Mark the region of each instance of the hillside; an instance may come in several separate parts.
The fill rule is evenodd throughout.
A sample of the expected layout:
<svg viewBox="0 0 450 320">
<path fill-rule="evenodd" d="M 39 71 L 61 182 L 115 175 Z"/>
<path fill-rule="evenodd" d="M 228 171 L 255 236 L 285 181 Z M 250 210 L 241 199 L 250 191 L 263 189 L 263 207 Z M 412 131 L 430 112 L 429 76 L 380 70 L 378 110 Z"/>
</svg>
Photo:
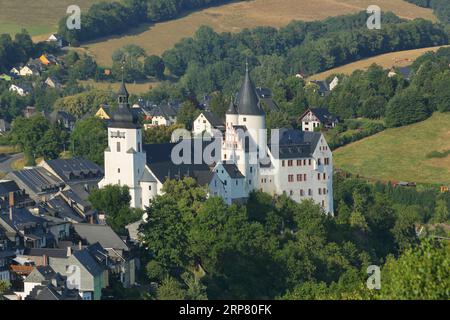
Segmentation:
<svg viewBox="0 0 450 320">
<path fill-rule="evenodd" d="M 13 1 L 9 0 L 0 0 L 0 33 L 18 33 L 22 28 L 26 28 L 32 35 L 48 34 L 57 30 L 56 26 L 60 18 L 64 16 L 69 5 L 76 4 L 81 8 L 82 12 L 90 7 L 94 3 L 108 0 L 45 0 L 38 1 L 28 0 Z"/>
<path fill-rule="evenodd" d="M 335 167 L 356 174 L 369 178 L 384 180 L 408 181 L 422 183 L 450 183 L 450 155 L 444 158 L 427 158 L 427 154 L 436 151 L 445 151 L 450 150 L 450 113 L 435 113 L 432 117 L 425 121 L 408 126 L 388 130 L 338 149 L 334 153 Z"/>
<path fill-rule="evenodd" d="M 429 51 L 436 51 L 443 46 L 436 46 L 438 47 L 433 47 L 401 51 L 389 53 L 357 61 L 352 63 L 328 70 L 324 72 L 313 75 L 308 79 L 313 80 L 324 80 L 328 77 L 333 74 L 350 74 L 357 70 L 365 70 L 369 68 L 374 63 L 379 65 L 384 68 L 399 67 L 403 67 L 407 66 L 411 64 L 419 57 L 425 53 Z"/>
<path fill-rule="evenodd" d="M 178 19 L 152 25 L 145 25 L 122 36 L 110 37 L 85 46 L 101 65 L 111 65 L 111 52 L 127 44 L 133 43 L 141 46 L 150 54 L 160 54 L 171 47 L 183 38 L 192 36 L 199 26 L 206 25 L 213 27 L 217 31 L 222 32 L 226 31 L 237 32 L 245 28 L 251 28 L 257 26 L 268 26 L 280 27 L 286 25 L 293 20 L 320 20 L 328 17 L 353 13 L 365 10 L 369 4 L 377 4 L 386 11 L 391 11 L 404 18 L 413 19 L 419 17 L 436 21 L 431 10 L 418 7 L 401 0 L 376 0 L 368 2 L 367 0 L 325 0 L 321 1 L 299 0 L 253 0 L 242 2 L 238 2 L 206 9 L 190 14 Z"/>
</svg>

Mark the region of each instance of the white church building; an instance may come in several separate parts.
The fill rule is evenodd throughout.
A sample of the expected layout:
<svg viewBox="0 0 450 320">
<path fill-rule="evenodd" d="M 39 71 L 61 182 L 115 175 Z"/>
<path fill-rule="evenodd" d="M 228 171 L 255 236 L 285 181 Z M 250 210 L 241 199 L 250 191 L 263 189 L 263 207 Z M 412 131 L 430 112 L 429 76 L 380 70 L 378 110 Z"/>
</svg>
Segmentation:
<svg viewBox="0 0 450 320">
<path fill-rule="evenodd" d="M 226 115 L 225 132 L 220 134 L 220 138 L 213 140 L 218 149 L 214 154 L 215 162 L 209 163 L 203 160 L 198 164 L 185 163 L 175 164 L 172 158 L 172 151 L 178 147 L 176 143 L 142 145 L 142 131 L 128 106 L 128 93 L 123 83 L 118 93 L 119 107 L 108 127 L 108 147 L 105 151 L 105 176 L 98 186 L 103 187 L 110 184 L 126 185 L 130 188 L 131 206 L 145 209 L 155 196 L 162 193 L 161 189 L 166 179 L 180 179 L 187 176 L 193 177 L 199 184 L 208 186 L 210 195 L 222 197 L 226 203 L 245 202 L 251 191 L 260 190 L 273 195 L 285 194 L 298 202 L 310 199 L 322 206 L 326 212 L 333 214 L 333 165 L 332 154 L 322 132 L 304 132 L 300 130 L 282 129 L 271 133 L 270 139 L 267 138 L 265 113 L 258 98 L 255 87 L 247 69 L 244 81 L 236 98 L 232 100 Z M 204 147 L 212 143 L 204 141 L 199 144 Z M 196 151 L 192 142 L 194 158 Z"/>
</svg>

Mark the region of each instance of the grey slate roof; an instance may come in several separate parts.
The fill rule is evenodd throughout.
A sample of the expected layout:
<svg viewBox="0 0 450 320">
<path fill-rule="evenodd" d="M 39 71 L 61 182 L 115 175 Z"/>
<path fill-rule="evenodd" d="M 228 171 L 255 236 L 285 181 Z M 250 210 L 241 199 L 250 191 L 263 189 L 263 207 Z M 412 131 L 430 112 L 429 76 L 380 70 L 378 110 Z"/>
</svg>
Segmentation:
<svg viewBox="0 0 450 320">
<path fill-rule="evenodd" d="M 104 270 L 91 254 L 88 249 L 84 249 L 82 250 L 76 251 L 73 253 L 73 257 L 77 259 L 91 275 L 95 277 L 101 274 Z"/>
<path fill-rule="evenodd" d="M 258 95 L 257 95 L 255 87 L 250 77 L 249 72 L 247 68 L 243 83 L 238 94 L 237 105 L 237 112 L 241 115 L 265 115 L 264 111 L 261 107 L 259 101 Z"/>
<path fill-rule="evenodd" d="M 274 145 L 269 145 L 269 149 L 270 148 L 275 158 L 276 158 L 278 155 L 279 159 L 283 159 L 310 158 L 320 140 L 321 133 L 317 132 L 310 132 L 291 129 L 283 129 L 280 133 L 280 137 L 278 146 L 279 150 L 279 155 L 274 154 Z"/>
<path fill-rule="evenodd" d="M 9 194 L 11 192 L 15 192 L 20 191 L 20 189 L 16 183 L 15 181 L 9 180 L 1 180 L 0 183 L 0 196 L 5 196 Z"/>
<path fill-rule="evenodd" d="M 75 224 L 74 227 L 75 231 L 81 238 L 86 240 L 89 244 L 93 244 L 98 242 L 103 248 L 108 249 L 124 250 L 128 251 L 129 249 L 125 243 L 109 226 L 105 225 L 99 225 L 87 224 L 81 223 L 83 224 Z"/>
<path fill-rule="evenodd" d="M 231 163 L 222 163 L 222 164 L 224 168 L 227 172 L 230 177 L 230 178 L 235 179 L 245 179 L 245 178 L 236 165 L 237 164 Z"/>
<path fill-rule="evenodd" d="M 41 283 L 45 281 L 49 281 L 55 278 L 59 275 L 49 266 L 38 266 L 30 273 L 24 281 L 26 282 Z"/>
<path fill-rule="evenodd" d="M 45 255 L 45 256 L 55 258 L 66 258 L 67 256 L 67 251 L 66 249 L 52 248 L 26 248 L 23 255 L 28 256 L 41 257 Z"/>
<path fill-rule="evenodd" d="M 103 175 L 103 171 L 102 168 L 93 162 L 84 158 L 79 157 L 75 157 L 70 159 L 63 159 L 47 160 L 46 162 L 58 176 L 60 178 L 65 182 L 77 180 L 101 179 Z"/>
<path fill-rule="evenodd" d="M 300 118 L 301 119 L 310 111 L 317 117 L 322 124 L 331 124 L 339 121 L 338 117 L 332 114 L 325 108 L 310 108 L 304 112 Z"/>
<path fill-rule="evenodd" d="M 215 127 L 221 126 L 225 125 L 224 124 L 223 120 L 214 113 L 209 111 L 204 111 L 200 114 L 203 114 L 205 118 L 209 121 L 211 125 Z"/>
<path fill-rule="evenodd" d="M 191 153 L 192 159 L 191 164 L 181 164 L 177 165 L 172 162 L 171 155 L 173 147 L 177 145 L 174 143 L 166 143 L 162 144 L 148 144 L 143 146 L 143 148 L 146 153 L 147 159 L 147 166 L 158 180 L 163 183 L 168 179 L 180 179 L 187 176 L 191 177 L 197 180 L 198 184 L 201 185 L 209 184 L 213 175 L 211 169 L 206 163 L 198 164 L 194 164 L 194 150 L 192 149 Z M 203 142 L 203 147 L 204 147 L 211 142 Z M 192 141 L 192 148 L 196 144 Z"/>
<path fill-rule="evenodd" d="M 30 169 L 25 169 L 17 171 L 12 172 L 7 175 L 7 178 L 15 181 L 19 186 L 24 189 L 29 188 L 33 192 L 37 194 L 42 193 L 52 192 L 55 190 L 57 190 L 64 185 L 63 181 L 49 172 L 45 169 L 41 167 L 37 167 Z"/>
</svg>

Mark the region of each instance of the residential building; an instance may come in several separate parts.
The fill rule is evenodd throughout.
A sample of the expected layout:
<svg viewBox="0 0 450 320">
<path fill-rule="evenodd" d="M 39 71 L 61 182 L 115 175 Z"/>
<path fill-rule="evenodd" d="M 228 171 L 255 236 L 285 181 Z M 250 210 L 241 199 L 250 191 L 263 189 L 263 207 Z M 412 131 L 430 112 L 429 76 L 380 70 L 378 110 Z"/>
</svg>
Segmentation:
<svg viewBox="0 0 450 320">
<path fill-rule="evenodd" d="M 335 127 L 340 121 L 338 117 L 332 114 L 325 108 L 309 108 L 300 116 L 299 121 L 302 125 L 302 131 L 308 131 L 312 132 L 317 129 L 322 128 L 329 129 Z"/>
</svg>

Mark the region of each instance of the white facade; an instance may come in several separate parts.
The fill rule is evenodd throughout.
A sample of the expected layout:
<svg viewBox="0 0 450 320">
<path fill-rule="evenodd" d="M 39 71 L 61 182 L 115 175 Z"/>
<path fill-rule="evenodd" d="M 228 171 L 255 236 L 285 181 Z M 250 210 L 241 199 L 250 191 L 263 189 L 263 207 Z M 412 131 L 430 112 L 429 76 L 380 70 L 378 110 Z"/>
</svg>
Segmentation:
<svg viewBox="0 0 450 320">
<path fill-rule="evenodd" d="M 129 187 L 130 191 L 132 207 L 141 207 L 142 202 L 140 180 L 144 173 L 146 159 L 146 155 L 142 148 L 142 133 L 141 129 L 129 128 L 115 128 L 114 126 L 108 128 L 108 147 L 105 151 L 105 177 L 99 184 L 100 188 L 109 185 L 125 185 Z"/>
<path fill-rule="evenodd" d="M 302 120 L 302 130 L 305 131 L 314 132 L 317 127 L 318 129 L 321 125 L 321 123 L 319 119 L 310 111 Z"/>
<path fill-rule="evenodd" d="M 27 95 L 30 93 L 27 90 L 19 86 L 12 84 L 9 89 L 10 92 L 14 92 L 20 96 L 22 96 L 22 97 Z"/>
</svg>

